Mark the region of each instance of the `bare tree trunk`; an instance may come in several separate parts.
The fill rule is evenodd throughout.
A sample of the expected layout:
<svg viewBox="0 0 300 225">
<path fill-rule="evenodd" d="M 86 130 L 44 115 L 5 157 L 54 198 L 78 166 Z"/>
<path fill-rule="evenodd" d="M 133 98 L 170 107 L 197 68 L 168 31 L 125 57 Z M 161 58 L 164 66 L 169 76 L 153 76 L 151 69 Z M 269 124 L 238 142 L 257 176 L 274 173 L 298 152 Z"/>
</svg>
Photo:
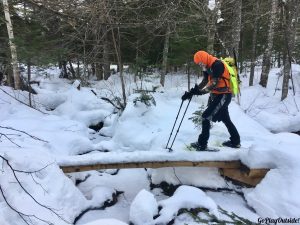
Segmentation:
<svg viewBox="0 0 300 225">
<path fill-rule="evenodd" d="M 29 61 L 27 64 L 27 69 L 28 83 L 29 91 L 31 88 L 30 84 L 31 78 L 31 64 Z M 32 107 L 32 97 L 31 99 L 32 95 L 30 90 L 28 93 L 29 93 L 29 106 Z"/>
<path fill-rule="evenodd" d="M 283 72 L 283 76 L 282 91 L 281 100 L 283 100 L 287 97 L 288 93 L 289 82 L 291 67 L 291 65 L 288 59 L 288 55 L 286 50 L 284 53 L 286 59 L 284 60 L 283 67 L 284 65 Z"/>
<path fill-rule="evenodd" d="M 255 4 L 255 10 L 254 8 L 255 15 L 253 27 L 252 45 L 251 54 L 251 64 L 250 71 L 249 86 L 253 86 L 254 78 L 255 63 L 256 59 L 256 44 L 257 40 L 258 26 L 258 13 L 260 6 L 260 0 L 257 0 Z"/>
<path fill-rule="evenodd" d="M 95 76 L 97 72 L 96 69 L 96 63 L 92 62 L 94 63 L 91 63 L 91 72 L 92 76 Z"/>
<path fill-rule="evenodd" d="M 123 73 L 123 66 L 121 56 L 120 39 L 120 35 L 119 28 L 117 28 L 118 42 L 116 39 L 114 32 L 114 30 L 112 30 L 112 35 L 113 43 L 115 50 L 115 51 L 117 58 L 119 70 L 120 78 L 121 82 L 122 94 L 123 100 L 123 104 L 122 108 L 124 109 L 126 107 L 126 103 L 127 99 L 126 98 L 125 83 Z"/>
<path fill-rule="evenodd" d="M 110 47 L 109 49 L 108 32 L 106 28 L 104 31 L 103 52 L 103 65 L 104 75 L 104 79 L 107 80 L 110 76 L 111 74 L 110 69 L 109 52 Z"/>
<path fill-rule="evenodd" d="M 191 80 L 190 67 L 191 66 L 189 61 L 187 61 L 186 66 L 187 64 L 187 69 L 188 83 L 188 89 L 190 92 L 191 86 L 190 88 L 191 84 Z"/>
<path fill-rule="evenodd" d="M 277 67 L 280 68 L 281 66 L 281 53 L 279 50 L 277 58 Z"/>
<path fill-rule="evenodd" d="M 14 39 L 13 28 L 12 23 L 10 17 L 9 8 L 7 0 L 3 0 L 3 5 L 6 23 L 8 33 L 10 49 L 11 51 L 11 56 L 13 72 L 14 82 L 14 88 L 16 89 L 20 89 L 21 87 L 21 82 L 19 70 L 18 66 L 17 53 L 16 46 L 14 43 Z"/>
<path fill-rule="evenodd" d="M 236 57 L 238 60 L 239 56 L 239 49 L 241 30 L 242 9 L 242 0 L 235 0 L 235 13 L 233 22 L 232 27 L 233 27 L 232 34 L 232 42 L 231 47 L 229 50 L 230 55 L 234 56 L 233 55 L 234 50 L 236 53 Z"/>
<path fill-rule="evenodd" d="M 76 76 L 78 79 L 80 76 L 80 61 L 78 57 L 77 59 L 77 63 Z"/>
<path fill-rule="evenodd" d="M 288 93 L 289 85 L 289 79 L 292 78 L 291 75 L 291 63 L 292 55 L 291 55 L 295 45 L 296 30 L 296 26 L 297 18 L 298 17 L 300 4 L 298 0 L 292 0 L 287 3 L 283 7 L 284 17 L 283 15 L 285 31 L 284 32 L 285 40 L 284 38 L 286 48 L 285 52 L 286 57 L 284 63 L 284 74 L 282 88 L 282 93 L 281 100 L 283 100 L 287 97 Z"/>
<path fill-rule="evenodd" d="M 163 54 L 162 71 L 161 77 L 160 79 L 160 83 L 163 87 L 164 86 L 165 80 L 165 76 L 167 73 L 168 56 L 169 47 L 170 33 L 170 26 L 168 23 L 167 26 L 165 37 L 164 47 Z"/>
<path fill-rule="evenodd" d="M 82 40 L 83 44 L 82 42 L 83 46 L 83 76 L 85 80 L 86 77 L 86 71 L 88 70 L 87 61 L 87 52 L 86 48 L 87 34 L 87 29 L 85 32 L 84 39 Z"/>
<path fill-rule="evenodd" d="M 207 35 L 207 51 L 212 54 L 214 53 L 214 45 L 215 37 L 217 30 L 216 24 L 218 19 L 218 15 L 219 9 L 220 6 L 219 1 L 215 1 L 215 8 L 213 9 L 209 9 L 209 14 L 208 12 L 209 18 L 208 17 Z"/>
<path fill-rule="evenodd" d="M 61 77 L 64 78 L 68 79 L 68 76 L 67 63 L 65 60 L 63 60 L 59 63 L 60 65 L 61 73 Z"/>
<path fill-rule="evenodd" d="M 277 0 L 272 0 L 271 3 L 271 12 L 269 21 L 269 25 L 267 41 L 267 46 L 263 56 L 262 71 L 260 80 L 259 84 L 264 87 L 268 86 L 267 85 L 268 79 L 268 75 L 270 71 L 271 57 L 271 53 L 273 48 L 274 30 L 276 17 L 277 9 Z"/>
<path fill-rule="evenodd" d="M 134 82 L 136 83 L 137 82 L 137 78 L 139 74 L 140 67 L 139 62 L 139 39 L 137 39 L 136 44 L 136 50 L 135 65 L 136 63 L 135 68 Z"/>
<path fill-rule="evenodd" d="M 240 64 L 238 68 L 237 66 L 237 70 L 238 74 L 241 74 L 243 71 L 244 70 L 243 55 L 242 56 L 243 52 L 244 45 L 243 38 L 244 32 L 242 29 L 240 32 L 240 37 L 239 52 L 238 50 L 239 54 L 239 58 Z M 239 78 L 238 78 L 239 80 L 241 79 Z"/>
<path fill-rule="evenodd" d="M 95 66 L 97 80 L 103 80 L 103 68 L 101 63 L 97 62 L 96 61 Z"/>
<path fill-rule="evenodd" d="M 77 78 L 76 77 L 76 72 L 75 71 L 71 60 L 69 60 L 69 70 L 71 74 L 73 79 Z"/>
<path fill-rule="evenodd" d="M 300 61 L 299 62 L 300 56 L 300 18 L 298 15 L 297 20 L 296 30 L 295 37 L 295 50 L 297 55 L 296 62 L 299 63 Z"/>
</svg>

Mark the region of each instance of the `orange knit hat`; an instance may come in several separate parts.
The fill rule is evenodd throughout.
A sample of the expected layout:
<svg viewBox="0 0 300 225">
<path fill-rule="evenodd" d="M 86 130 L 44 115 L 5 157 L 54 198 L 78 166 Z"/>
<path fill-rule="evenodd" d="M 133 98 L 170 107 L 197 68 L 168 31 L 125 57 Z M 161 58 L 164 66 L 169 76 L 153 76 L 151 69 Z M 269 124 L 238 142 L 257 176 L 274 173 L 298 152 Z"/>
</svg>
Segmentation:
<svg viewBox="0 0 300 225">
<path fill-rule="evenodd" d="M 207 57 L 208 53 L 204 51 L 197 51 L 194 55 L 194 60 L 195 64 L 203 63 L 203 64 L 207 65 Z"/>
<path fill-rule="evenodd" d="M 212 64 L 217 58 L 216 58 L 204 51 L 199 51 L 194 54 L 194 60 L 195 64 L 203 63 L 206 66 L 210 67 Z"/>
</svg>

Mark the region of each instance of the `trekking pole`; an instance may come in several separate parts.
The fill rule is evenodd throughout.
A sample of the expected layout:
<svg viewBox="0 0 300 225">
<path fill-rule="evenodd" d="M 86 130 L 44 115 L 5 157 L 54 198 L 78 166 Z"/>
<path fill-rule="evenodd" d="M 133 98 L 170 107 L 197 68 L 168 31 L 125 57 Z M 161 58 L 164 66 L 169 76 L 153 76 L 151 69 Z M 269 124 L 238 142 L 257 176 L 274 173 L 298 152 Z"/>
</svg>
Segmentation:
<svg viewBox="0 0 300 225">
<path fill-rule="evenodd" d="M 184 101 L 182 100 L 181 104 L 176 117 L 174 124 L 169 137 L 166 147 L 166 149 L 168 149 L 168 145 L 170 140 L 173 133 L 174 128 L 177 121 L 179 115 Z"/>
<path fill-rule="evenodd" d="M 192 96 L 189 100 L 189 101 L 183 115 L 177 130 L 171 145 L 168 149 L 169 149 L 169 152 L 172 152 L 173 151 L 172 147 L 174 143 L 180 128 L 186 113 L 192 98 Z"/>
</svg>

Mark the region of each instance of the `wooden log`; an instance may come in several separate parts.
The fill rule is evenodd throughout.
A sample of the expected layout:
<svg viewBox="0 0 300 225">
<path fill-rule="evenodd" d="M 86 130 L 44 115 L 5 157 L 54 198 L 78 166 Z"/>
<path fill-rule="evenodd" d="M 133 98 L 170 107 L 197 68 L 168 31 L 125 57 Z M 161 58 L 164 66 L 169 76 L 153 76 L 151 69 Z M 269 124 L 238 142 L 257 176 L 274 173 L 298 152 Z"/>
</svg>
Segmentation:
<svg viewBox="0 0 300 225">
<path fill-rule="evenodd" d="M 241 164 L 241 171 L 247 175 L 247 176 L 255 178 L 253 177 L 264 177 L 266 174 L 270 169 L 265 168 L 255 169 L 251 169 L 245 165 L 243 164 Z"/>
<path fill-rule="evenodd" d="M 93 170 L 108 169 L 118 169 L 141 168 L 154 168 L 177 167 L 212 167 L 219 168 L 220 174 L 231 179 L 250 186 L 256 186 L 264 177 L 269 170 L 270 169 L 250 169 L 237 160 L 233 161 L 167 161 L 145 162 L 127 162 L 107 163 L 91 164 L 68 166 L 60 166 L 64 173 L 80 172 Z"/>
<path fill-rule="evenodd" d="M 88 165 L 64 166 L 60 166 L 64 173 L 80 172 L 92 170 L 109 169 L 115 169 L 138 168 L 153 168 L 176 167 L 211 167 L 233 169 L 237 169 L 241 168 L 241 164 L 240 161 L 235 160 L 237 161 L 195 161 L 197 162 L 189 161 L 166 161 L 158 162 L 160 161 L 154 162 L 140 162 L 118 163 L 109 163 Z"/>
<path fill-rule="evenodd" d="M 250 177 L 255 178 L 261 178 L 265 177 L 265 176 L 269 170 L 270 169 L 250 169 L 248 173 L 246 174 Z"/>
<path fill-rule="evenodd" d="M 246 184 L 250 186 L 255 186 L 259 183 L 260 183 L 264 176 L 258 177 L 252 177 L 247 175 L 244 171 L 235 169 L 227 168 L 223 168 L 219 170 L 222 175 L 236 181 Z M 256 169 L 257 171 L 260 169 Z"/>
</svg>

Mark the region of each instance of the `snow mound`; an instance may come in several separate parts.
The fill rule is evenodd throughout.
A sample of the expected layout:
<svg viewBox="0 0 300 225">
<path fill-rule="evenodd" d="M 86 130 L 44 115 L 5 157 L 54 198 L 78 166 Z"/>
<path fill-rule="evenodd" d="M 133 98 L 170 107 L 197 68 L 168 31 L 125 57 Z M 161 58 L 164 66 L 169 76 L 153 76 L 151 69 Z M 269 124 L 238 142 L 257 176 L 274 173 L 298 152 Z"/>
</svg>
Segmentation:
<svg viewBox="0 0 300 225">
<path fill-rule="evenodd" d="M 11 224 L 12 217 L 16 224 L 23 224 L 21 217 L 6 204 L 7 202 L 12 207 L 22 213 L 31 216 L 23 216 L 26 221 L 31 221 L 35 224 L 41 224 L 39 219 L 36 219 L 35 216 L 50 223 L 63 225 L 73 222 L 76 216 L 80 214 L 87 206 L 87 201 L 80 191 L 75 187 L 71 180 L 66 177 L 49 154 L 42 154 L 38 151 L 33 151 L 29 149 L 25 151 L 15 150 L 11 150 L 6 152 L 0 151 L 1 158 L 0 163 L 2 170 L 0 174 L 0 185 L 3 195 L 6 199 L 0 198 L 0 218 L 1 224 Z M 14 174 L 12 169 L 15 170 Z"/>
<path fill-rule="evenodd" d="M 86 225 L 128 225 L 128 224 L 115 219 L 99 219 L 101 220 L 97 220 L 89 223 L 83 224 Z"/>
<path fill-rule="evenodd" d="M 153 194 L 145 190 L 141 190 L 137 195 L 133 201 L 130 208 L 130 221 L 135 225 L 142 225 L 151 224 L 153 220 L 153 217 L 158 214 L 158 205 L 156 199 L 155 199 Z"/>
<path fill-rule="evenodd" d="M 160 201 L 159 204 L 163 209 L 159 212 L 160 216 L 155 220 L 155 224 L 166 224 L 174 218 L 177 214 L 180 209 L 205 208 L 209 210 L 209 213 L 214 215 L 218 218 L 220 217 L 218 211 L 217 204 L 201 190 L 197 188 L 189 186 L 181 185 L 175 192 L 173 196 L 165 200 Z"/>
<path fill-rule="evenodd" d="M 223 188 L 227 187 L 225 180 L 220 175 L 217 168 L 208 168 L 204 167 L 204 168 L 198 167 L 193 168 L 185 167 L 180 167 L 176 168 L 160 168 L 152 171 L 151 178 L 153 184 L 159 184 L 164 181 L 170 184 L 176 185 L 183 184 L 200 187 Z"/>
</svg>

